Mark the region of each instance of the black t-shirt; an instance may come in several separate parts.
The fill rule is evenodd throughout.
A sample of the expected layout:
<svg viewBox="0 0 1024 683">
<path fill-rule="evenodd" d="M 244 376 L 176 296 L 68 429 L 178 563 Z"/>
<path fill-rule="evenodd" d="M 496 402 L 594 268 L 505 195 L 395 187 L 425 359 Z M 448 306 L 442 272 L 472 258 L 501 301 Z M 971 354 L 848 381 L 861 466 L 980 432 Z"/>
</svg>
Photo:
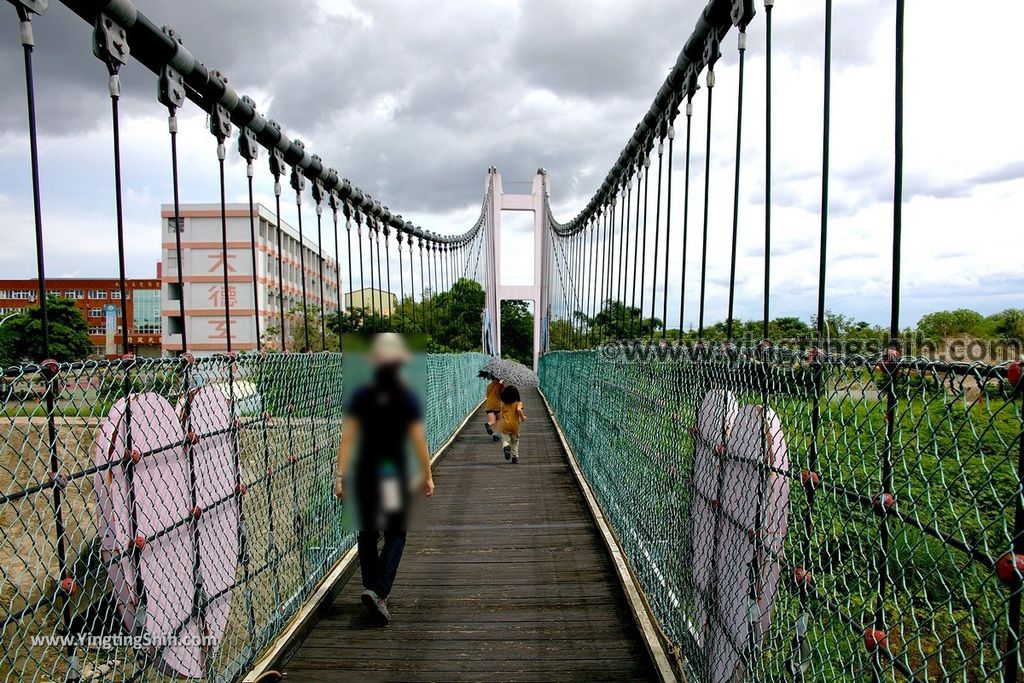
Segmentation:
<svg viewBox="0 0 1024 683">
<path fill-rule="evenodd" d="M 412 392 L 403 387 L 386 391 L 380 389 L 369 383 L 354 393 L 345 411 L 346 415 L 358 418 L 361 438 L 358 447 L 357 469 L 367 474 L 378 473 L 381 467 L 393 466 L 398 473 L 404 474 L 406 469 L 406 445 L 408 441 L 410 426 L 422 419 L 422 408 L 418 399 Z"/>
</svg>

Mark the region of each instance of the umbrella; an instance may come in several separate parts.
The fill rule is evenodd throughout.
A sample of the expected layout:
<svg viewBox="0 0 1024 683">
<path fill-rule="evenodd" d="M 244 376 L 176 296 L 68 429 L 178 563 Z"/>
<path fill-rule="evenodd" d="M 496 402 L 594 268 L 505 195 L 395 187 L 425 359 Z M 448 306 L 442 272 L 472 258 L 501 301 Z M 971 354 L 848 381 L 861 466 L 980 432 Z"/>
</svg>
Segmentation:
<svg viewBox="0 0 1024 683">
<path fill-rule="evenodd" d="M 513 360 L 494 358 L 483 367 L 482 371 L 494 376 L 504 384 L 519 387 L 539 387 L 539 379 L 536 373 L 529 368 Z"/>
</svg>

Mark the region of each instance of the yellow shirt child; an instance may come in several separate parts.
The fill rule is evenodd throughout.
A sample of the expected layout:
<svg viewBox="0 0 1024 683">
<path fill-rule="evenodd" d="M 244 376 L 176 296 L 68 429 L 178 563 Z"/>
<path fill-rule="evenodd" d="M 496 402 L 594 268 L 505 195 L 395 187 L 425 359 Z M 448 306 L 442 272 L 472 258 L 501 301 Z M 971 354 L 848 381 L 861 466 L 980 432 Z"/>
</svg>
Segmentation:
<svg viewBox="0 0 1024 683">
<path fill-rule="evenodd" d="M 505 386 L 497 379 L 492 377 L 486 389 L 485 396 L 485 409 L 486 417 L 485 430 L 496 442 L 500 437 L 494 433 L 493 429 L 500 415 L 501 405 L 500 395 Z"/>
<path fill-rule="evenodd" d="M 522 401 L 517 401 L 513 403 L 502 403 L 500 411 L 501 421 L 501 426 L 500 431 L 505 434 L 510 434 L 518 435 L 520 431 L 520 425 L 526 418 L 523 407 Z"/>
<path fill-rule="evenodd" d="M 502 390 L 504 386 L 498 379 L 492 379 L 486 389 L 485 411 L 490 412 L 499 412 L 502 407 L 500 396 Z"/>
</svg>

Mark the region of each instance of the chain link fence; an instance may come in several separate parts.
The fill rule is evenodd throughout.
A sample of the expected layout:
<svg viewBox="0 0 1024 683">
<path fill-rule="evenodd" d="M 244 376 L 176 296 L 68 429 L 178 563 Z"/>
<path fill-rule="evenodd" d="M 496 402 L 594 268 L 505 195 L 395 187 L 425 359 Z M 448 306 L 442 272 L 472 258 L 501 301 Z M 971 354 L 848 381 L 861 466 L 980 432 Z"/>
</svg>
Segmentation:
<svg viewBox="0 0 1024 683">
<path fill-rule="evenodd" d="M 4 374 L 0 420 L 0 603 L 0 681 L 201 679 L 224 682 L 237 679 L 272 640 L 353 541 L 341 526 L 342 507 L 331 492 L 342 408 L 342 355 L 334 352 L 98 361 L 9 368 Z M 428 438 L 432 452 L 445 442 L 479 400 L 480 354 L 427 356 L 424 363 Z"/>
<path fill-rule="evenodd" d="M 1021 539 L 1021 395 L 1013 388 L 1020 365 L 948 364 L 909 358 L 891 360 L 780 350 L 708 348 L 687 352 L 663 345 L 636 356 L 596 351 L 554 352 L 541 358 L 541 385 L 627 555 L 665 637 L 690 681 L 780 680 L 833 681 L 981 681 L 1002 679 L 1019 657 L 1021 557 L 1012 552 Z"/>
</svg>

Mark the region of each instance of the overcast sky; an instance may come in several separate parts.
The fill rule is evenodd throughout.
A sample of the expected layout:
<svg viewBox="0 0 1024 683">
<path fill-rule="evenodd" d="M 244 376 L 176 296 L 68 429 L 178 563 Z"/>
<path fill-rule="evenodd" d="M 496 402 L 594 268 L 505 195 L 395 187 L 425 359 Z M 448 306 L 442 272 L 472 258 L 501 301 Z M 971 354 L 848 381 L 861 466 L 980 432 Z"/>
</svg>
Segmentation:
<svg viewBox="0 0 1024 683">
<path fill-rule="evenodd" d="M 539 166 L 549 170 L 557 219 L 568 221 L 593 193 L 646 109 L 694 25 L 704 0 L 322 0 L 315 2 L 196 0 L 135 0 L 154 23 L 173 25 L 196 57 L 227 74 L 231 85 L 351 180 L 418 224 L 443 233 L 463 232 L 479 211 L 487 166 L 496 165 L 506 181 L 528 181 Z M 1024 165 L 1017 28 L 1024 19 L 1024 4 L 1003 0 L 986 13 L 952 0 L 907 0 L 905 216 L 904 220 L 904 326 L 933 310 L 966 306 L 988 313 L 1024 303 L 1020 240 L 1024 202 Z M 892 124 L 894 0 L 836 0 L 835 28 L 828 307 L 875 323 L 887 322 L 892 218 Z M 89 26 L 56 1 L 36 25 L 37 87 L 48 273 L 52 276 L 116 275 L 109 103 L 104 66 L 91 56 Z M 779 0 L 774 11 L 773 314 L 809 317 L 815 306 L 820 193 L 823 20 L 821 0 Z M 129 276 L 150 276 L 159 257 L 159 204 L 171 201 L 166 113 L 155 101 L 155 77 L 133 62 L 123 72 L 122 134 Z M 0 277 L 35 276 L 22 65 L 14 9 L 0 9 Z M 764 206 L 764 12 L 761 4 L 750 28 L 741 172 L 738 317 L 760 316 Z M 718 73 L 712 129 L 708 321 L 725 318 L 737 92 L 736 36 L 727 37 Z M 215 139 L 204 128 L 204 116 L 190 104 L 181 116 L 182 201 L 213 202 L 217 199 Z M 686 326 L 695 322 L 704 175 L 705 94 L 695 98 L 689 278 L 686 284 Z M 683 140 L 680 120 L 676 159 L 671 273 L 678 280 L 681 253 Z M 246 201 L 244 166 L 231 148 L 228 201 Z M 272 207 L 272 180 L 263 154 L 257 170 L 257 199 Z M 527 241 L 505 237 L 503 243 L 523 252 L 512 282 L 527 280 Z M 680 284 L 674 280 L 669 287 L 669 326 L 677 325 Z M 294 201 L 285 201 L 285 218 L 294 224 Z"/>
</svg>

